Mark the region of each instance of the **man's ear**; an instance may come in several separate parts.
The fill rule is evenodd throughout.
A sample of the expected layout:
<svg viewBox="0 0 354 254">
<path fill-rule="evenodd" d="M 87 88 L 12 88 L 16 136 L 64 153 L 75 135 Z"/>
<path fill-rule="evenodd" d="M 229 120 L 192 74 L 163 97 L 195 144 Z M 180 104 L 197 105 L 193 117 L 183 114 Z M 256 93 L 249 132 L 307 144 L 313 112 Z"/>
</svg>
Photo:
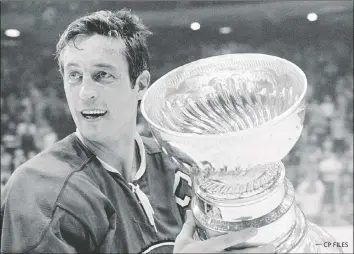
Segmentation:
<svg viewBox="0 0 354 254">
<path fill-rule="evenodd" d="M 136 83 L 135 85 L 138 90 L 138 100 L 141 100 L 146 91 L 149 86 L 150 82 L 150 75 L 149 71 L 145 70 L 138 76 L 137 80 L 136 78 Z"/>
</svg>

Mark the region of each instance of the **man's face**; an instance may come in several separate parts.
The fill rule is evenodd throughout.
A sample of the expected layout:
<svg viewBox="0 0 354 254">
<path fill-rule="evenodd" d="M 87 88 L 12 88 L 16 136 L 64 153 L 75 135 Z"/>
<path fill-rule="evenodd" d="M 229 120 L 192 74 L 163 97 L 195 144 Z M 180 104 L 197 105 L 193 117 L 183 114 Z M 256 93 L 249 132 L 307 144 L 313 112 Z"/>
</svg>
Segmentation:
<svg viewBox="0 0 354 254">
<path fill-rule="evenodd" d="M 73 43 L 69 43 L 62 53 L 60 60 L 63 68 L 63 75 L 65 92 L 69 107 L 74 121 L 77 127 L 84 137 L 92 141 L 104 141 L 117 139 L 119 134 L 133 128 L 136 120 L 138 85 L 132 90 L 129 74 L 128 63 L 124 54 L 125 46 L 121 38 L 112 38 L 99 35 L 94 35 L 89 37 L 85 36 L 78 37 L 75 41 L 76 48 Z"/>
</svg>

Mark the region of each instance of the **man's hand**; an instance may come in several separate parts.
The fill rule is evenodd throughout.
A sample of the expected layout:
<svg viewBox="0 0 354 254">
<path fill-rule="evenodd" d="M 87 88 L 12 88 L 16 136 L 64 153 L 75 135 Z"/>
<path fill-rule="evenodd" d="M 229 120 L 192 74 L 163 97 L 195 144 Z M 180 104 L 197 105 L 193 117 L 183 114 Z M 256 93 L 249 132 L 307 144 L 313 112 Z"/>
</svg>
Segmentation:
<svg viewBox="0 0 354 254">
<path fill-rule="evenodd" d="M 202 241 L 197 241 L 193 239 L 193 235 L 196 227 L 194 219 L 191 211 L 189 210 L 187 213 L 187 218 L 185 223 L 180 233 L 176 239 L 174 248 L 173 253 L 274 253 L 276 248 L 272 245 L 263 245 L 255 247 L 256 246 L 245 243 L 246 241 L 257 234 L 257 228 L 249 228 L 234 232 L 227 233 L 227 234 L 215 237 Z M 232 249 L 233 250 L 227 250 L 225 249 Z"/>
</svg>

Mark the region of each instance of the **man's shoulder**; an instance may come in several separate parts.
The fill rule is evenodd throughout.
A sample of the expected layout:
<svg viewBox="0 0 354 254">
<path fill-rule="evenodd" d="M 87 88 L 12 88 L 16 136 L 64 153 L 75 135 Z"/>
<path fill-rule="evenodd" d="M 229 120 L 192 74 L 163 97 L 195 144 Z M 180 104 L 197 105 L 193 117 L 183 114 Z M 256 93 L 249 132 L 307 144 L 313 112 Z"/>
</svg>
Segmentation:
<svg viewBox="0 0 354 254">
<path fill-rule="evenodd" d="M 26 167 L 34 165 L 38 166 L 41 164 L 46 167 L 50 169 L 54 167 L 54 165 L 47 165 L 48 161 L 52 163 L 59 163 L 62 165 L 66 165 L 70 168 L 75 168 L 82 167 L 83 164 L 86 163 L 89 158 L 93 157 L 93 154 L 82 144 L 74 133 L 57 142 L 50 147 L 31 159 L 24 165 L 28 166 Z"/>
<path fill-rule="evenodd" d="M 49 148 L 41 152 L 26 162 L 16 169 L 14 173 L 14 177 L 19 177 L 22 175 L 29 177 L 37 175 L 40 175 L 50 181 L 50 178 L 56 176 L 65 178 L 69 174 L 73 171 L 80 169 L 91 157 L 90 153 L 78 140 L 74 134 L 72 134 L 54 144 Z"/>
<path fill-rule="evenodd" d="M 44 234 L 50 234 L 50 227 L 55 227 L 62 223 L 72 228 L 74 233 L 79 229 L 72 223 L 74 218 L 80 218 L 80 224 L 83 220 L 88 225 L 104 225 L 105 217 L 104 211 L 99 210 L 100 204 L 95 197 L 100 195 L 100 189 L 94 182 L 89 173 L 92 160 L 90 154 L 81 145 L 75 136 L 70 135 L 63 140 L 55 144 L 50 148 L 42 152 L 15 170 L 6 185 L 1 194 L 1 231 L 5 232 L 9 231 L 14 232 L 14 237 L 8 234 L 6 244 L 10 244 L 10 248 L 15 248 L 19 250 L 26 250 L 29 248 L 33 248 L 43 240 Z M 15 238 L 22 240 L 15 244 L 13 242 Z M 82 210 L 74 210 L 78 207 Z M 92 200 L 96 201 L 94 204 Z"/>
<path fill-rule="evenodd" d="M 81 170 L 90 159 L 90 157 L 80 146 L 72 135 L 69 136 L 58 142 L 48 149 L 40 153 L 26 162 L 16 169 L 9 179 L 2 194 L 1 207 L 9 201 L 13 207 L 19 206 L 18 208 L 25 206 L 29 209 L 37 207 L 44 207 L 49 217 L 60 193 L 73 173 Z"/>
</svg>

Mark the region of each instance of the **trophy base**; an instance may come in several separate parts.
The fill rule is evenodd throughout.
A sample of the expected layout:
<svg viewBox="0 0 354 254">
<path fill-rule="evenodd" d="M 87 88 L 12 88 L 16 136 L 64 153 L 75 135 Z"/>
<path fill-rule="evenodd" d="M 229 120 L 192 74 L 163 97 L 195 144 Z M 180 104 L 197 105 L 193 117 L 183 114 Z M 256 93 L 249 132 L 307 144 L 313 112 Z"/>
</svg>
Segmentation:
<svg viewBox="0 0 354 254">
<path fill-rule="evenodd" d="M 335 243 L 335 239 L 322 229 L 316 225 L 307 220 L 295 201 L 295 191 L 290 181 L 285 178 L 285 171 L 283 167 L 280 173 L 273 185 L 262 193 L 256 195 L 249 198 L 237 198 L 233 200 L 227 200 L 205 199 L 206 195 L 201 195 L 200 191 L 196 192 L 191 204 L 197 227 L 194 237 L 197 240 L 204 240 L 232 231 L 238 231 L 250 227 L 256 227 L 259 233 L 247 242 L 254 243 L 272 243 L 276 248 L 276 253 L 343 253 L 340 247 L 326 247 L 325 242 Z"/>
<path fill-rule="evenodd" d="M 328 242 L 332 243 L 336 242 L 334 238 L 325 231 L 312 222 L 307 221 L 302 211 L 295 205 L 294 206 L 296 216 L 295 221 L 295 225 L 291 229 L 291 230 L 284 235 L 279 237 L 275 240 L 271 242 L 267 242 L 274 244 L 276 249 L 275 253 L 344 253 L 340 247 L 326 247 L 325 243 Z M 206 231 L 198 226 L 194 234 L 194 239 L 201 241 L 208 239 Z"/>
</svg>

